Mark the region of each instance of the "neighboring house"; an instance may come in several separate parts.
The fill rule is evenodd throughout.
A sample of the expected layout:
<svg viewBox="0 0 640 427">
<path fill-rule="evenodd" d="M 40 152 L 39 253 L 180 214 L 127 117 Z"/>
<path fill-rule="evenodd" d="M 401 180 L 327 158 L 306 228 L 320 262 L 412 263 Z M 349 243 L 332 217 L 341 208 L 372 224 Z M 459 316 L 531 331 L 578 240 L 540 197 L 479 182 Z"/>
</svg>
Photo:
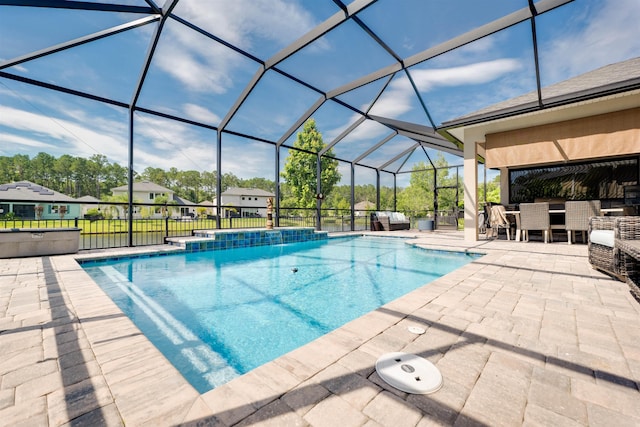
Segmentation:
<svg viewBox="0 0 640 427">
<path fill-rule="evenodd" d="M 176 212 L 172 215 L 182 217 L 189 216 L 193 218 L 197 216 L 197 209 L 198 205 L 186 199 L 180 197 L 174 194 L 173 195 L 173 201 L 177 203 L 177 207 L 172 209 Z M 176 211 L 177 208 L 180 211 Z"/>
<path fill-rule="evenodd" d="M 169 204 L 169 215 L 173 217 L 196 216 L 196 204 L 190 201 L 177 196 L 174 191 L 162 186 L 149 181 L 139 181 L 133 183 L 133 199 L 134 203 L 153 204 L 156 197 L 166 197 Z M 134 210 L 134 218 L 140 218 L 147 216 L 154 218 L 162 217 L 161 208 L 154 209 L 152 206 L 145 207 L 136 207 Z M 113 196 L 128 195 L 128 185 L 124 185 L 117 187 L 111 189 Z M 153 212 L 146 212 L 151 208 Z M 124 216 L 123 212 L 120 213 Z"/>
<path fill-rule="evenodd" d="M 354 206 L 354 212 L 355 216 L 366 216 L 368 212 L 366 211 L 375 210 L 375 204 L 366 200 L 356 203 Z"/>
<path fill-rule="evenodd" d="M 212 201 L 205 200 L 205 201 L 199 203 L 196 209 L 203 208 L 205 209 L 205 216 L 212 216 L 216 215 L 217 211 L 217 208 L 214 202 Z"/>
<path fill-rule="evenodd" d="M 80 206 L 74 198 L 28 181 L 21 181 L 12 183 L 0 185 L 0 215 L 5 215 L 12 212 L 16 217 L 24 219 L 36 219 L 37 207 L 42 207 L 42 212 L 39 219 L 60 219 L 61 210 L 67 209 L 63 217 L 68 219 L 80 217 Z"/>
<path fill-rule="evenodd" d="M 82 203 L 81 208 L 80 206 L 81 214 L 84 217 L 89 209 L 100 209 L 100 206 L 97 204 L 101 202 L 101 201 L 95 197 L 88 195 L 76 199 L 77 201 Z"/>
<path fill-rule="evenodd" d="M 259 189 L 243 188 L 231 187 L 221 194 L 221 203 L 223 207 L 223 215 L 226 217 L 234 216 L 235 217 L 266 217 L 266 213 L 267 199 L 271 197 L 275 197 L 275 194 Z"/>
</svg>

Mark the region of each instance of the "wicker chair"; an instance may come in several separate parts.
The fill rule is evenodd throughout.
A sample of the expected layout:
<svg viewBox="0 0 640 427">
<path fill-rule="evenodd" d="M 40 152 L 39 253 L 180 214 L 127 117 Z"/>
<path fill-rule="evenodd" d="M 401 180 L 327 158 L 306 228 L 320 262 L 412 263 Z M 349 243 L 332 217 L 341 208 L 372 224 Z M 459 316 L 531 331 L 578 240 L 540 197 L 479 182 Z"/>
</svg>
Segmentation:
<svg viewBox="0 0 640 427">
<path fill-rule="evenodd" d="M 589 262 L 593 267 L 608 273 L 619 277 L 619 270 L 616 266 L 614 254 L 614 244 L 615 234 L 614 229 L 616 217 L 598 216 L 590 218 L 588 231 L 589 235 L 588 244 L 588 258 Z M 596 238 L 596 236 L 602 237 L 607 235 L 611 235 L 611 243 L 603 241 L 607 239 Z"/>
<path fill-rule="evenodd" d="M 552 241 L 549 211 L 549 202 L 539 202 L 537 203 L 523 203 L 519 205 L 520 215 L 520 227 L 524 235 L 524 240 L 528 242 L 529 236 L 528 230 L 539 230 L 543 231 L 544 238 L 544 242 Z"/>
<path fill-rule="evenodd" d="M 625 216 L 615 217 L 599 216 L 597 217 L 592 217 L 589 222 L 589 233 L 588 256 L 590 264 L 594 267 L 605 272 L 615 276 L 619 279 L 625 281 L 629 278 L 635 279 L 640 275 L 639 260 L 619 248 L 624 247 L 624 240 L 640 240 L 640 217 L 634 216 Z M 602 238 L 597 238 L 593 231 L 596 231 L 602 235 L 603 230 L 613 231 L 611 242 L 603 242 Z"/>
<path fill-rule="evenodd" d="M 582 241 L 586 243 L 585 232 L 589 230 L 589 218 L 591 217 L 600 215 L 601 203 L 598 199 L 592 201 L 567 201 L 565 204 L 565 228 L 567 231 L 568 244 L 572 244 L 575 239 L 575 231 L 582 231 Z"/>
<path fill-rule="evenodd" d="M 640 217 L 636 216 L 623 216 L 619 217 L 615 217 L 614 230 L 615 241 L 614 254 L 615 265 L 620 275 L 629 278 L 636 278 L 640 273 L 640 269 L 638 265 L 640 261 L 637 257 L 628 255 L 633 252 L 620 250 L 620 247 L 624 247 L 624 241 L 633 240 L 640 240 Z"/>
</svg>

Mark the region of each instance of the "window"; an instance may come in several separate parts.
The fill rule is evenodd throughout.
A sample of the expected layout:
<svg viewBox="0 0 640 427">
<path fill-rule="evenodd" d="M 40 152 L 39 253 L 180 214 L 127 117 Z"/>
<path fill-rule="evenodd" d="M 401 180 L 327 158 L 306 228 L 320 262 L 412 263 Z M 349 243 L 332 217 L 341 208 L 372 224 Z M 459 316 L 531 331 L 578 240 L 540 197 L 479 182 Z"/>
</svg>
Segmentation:
<svg viewBox="0 0 640 427">
<path fill-rule="evenodd" d="M 587 163 L 573 163 L 509 171 L 509 203 L 533 202 L 537 199 L 548 198 L 561 198 L 567 200 L 598 200 L 624 199 L 624 187 L 628 185 L 637 185 L 639 176 L 638 169 L 638 157 L 598 161 Z"/>
</svg>

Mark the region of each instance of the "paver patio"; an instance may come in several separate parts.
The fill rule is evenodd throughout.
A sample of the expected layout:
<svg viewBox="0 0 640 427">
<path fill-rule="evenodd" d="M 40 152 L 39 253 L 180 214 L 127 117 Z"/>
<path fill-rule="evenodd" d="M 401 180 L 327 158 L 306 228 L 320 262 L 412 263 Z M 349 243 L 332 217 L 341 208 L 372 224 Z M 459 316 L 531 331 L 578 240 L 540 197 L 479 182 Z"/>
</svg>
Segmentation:
<svg viewBox="0 0 640 427">
<path fill-rule="evenodd" d="M 195 391 L 76 263 L 75 258 L 92 254 L 0 260 L 0 426 L 110 425 L 182 425 L 243 426 L 255 425 L 312 426 L 546 425 L 561 426 L 640 426 L 640 305 L 631 296 L 626 285 L 590 268 L 585 245 L 529 243 L 499 240 L 468 243 L 458 232 L 391 232 L 395 235 L 416 236 L 420 246 L 481 252 L 487 255 L 235 380 L 202 395 Z M 376 374 L 374 365 L 379 355 L 395 351 L 415 353 L 433 362 L 445 377 L 441 390 L 429 395 L 410 395 L 388 386 Z M 413 324 L 427 329 L 424 335 L 416 335 L 407 330 Z M 151 248 L 112 250 L 111 252 L 147 251 Z"/>
</svg>

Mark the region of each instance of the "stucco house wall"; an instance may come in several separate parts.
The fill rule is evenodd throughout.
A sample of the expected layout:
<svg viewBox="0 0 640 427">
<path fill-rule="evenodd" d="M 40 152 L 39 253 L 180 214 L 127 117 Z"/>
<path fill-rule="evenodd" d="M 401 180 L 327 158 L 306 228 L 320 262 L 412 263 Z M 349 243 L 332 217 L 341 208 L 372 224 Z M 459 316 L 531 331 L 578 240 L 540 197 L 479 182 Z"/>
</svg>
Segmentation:
<svg viewBox="0 0 640 427">
<path fill-rule="evenodd" d="M 19 181 L 0 185 L 0 215 L 4 216 L 9 213 L 14 213 L 16 217 L 24 219 L 37 219 L 37 206 L 42 206 L 41 220 L 61 219 L 61 209 L 63 206 L 66 211 L 62 218 L 67 219 L 78 218 L 81 214 L 81 206 L 76 199 L 29 181 Z"/>
<path fill-rule="evenodd" d="M 223 216 L 237 216 L 246 217 L 255 216 L 266 217 L 266 211 L 267 199 L 271 197 L 275 197 L 275 194 L 261 189 L 243 188 L 231 187 L 221 194 L 221 203 L 223 207 Z"/>
</svg>

